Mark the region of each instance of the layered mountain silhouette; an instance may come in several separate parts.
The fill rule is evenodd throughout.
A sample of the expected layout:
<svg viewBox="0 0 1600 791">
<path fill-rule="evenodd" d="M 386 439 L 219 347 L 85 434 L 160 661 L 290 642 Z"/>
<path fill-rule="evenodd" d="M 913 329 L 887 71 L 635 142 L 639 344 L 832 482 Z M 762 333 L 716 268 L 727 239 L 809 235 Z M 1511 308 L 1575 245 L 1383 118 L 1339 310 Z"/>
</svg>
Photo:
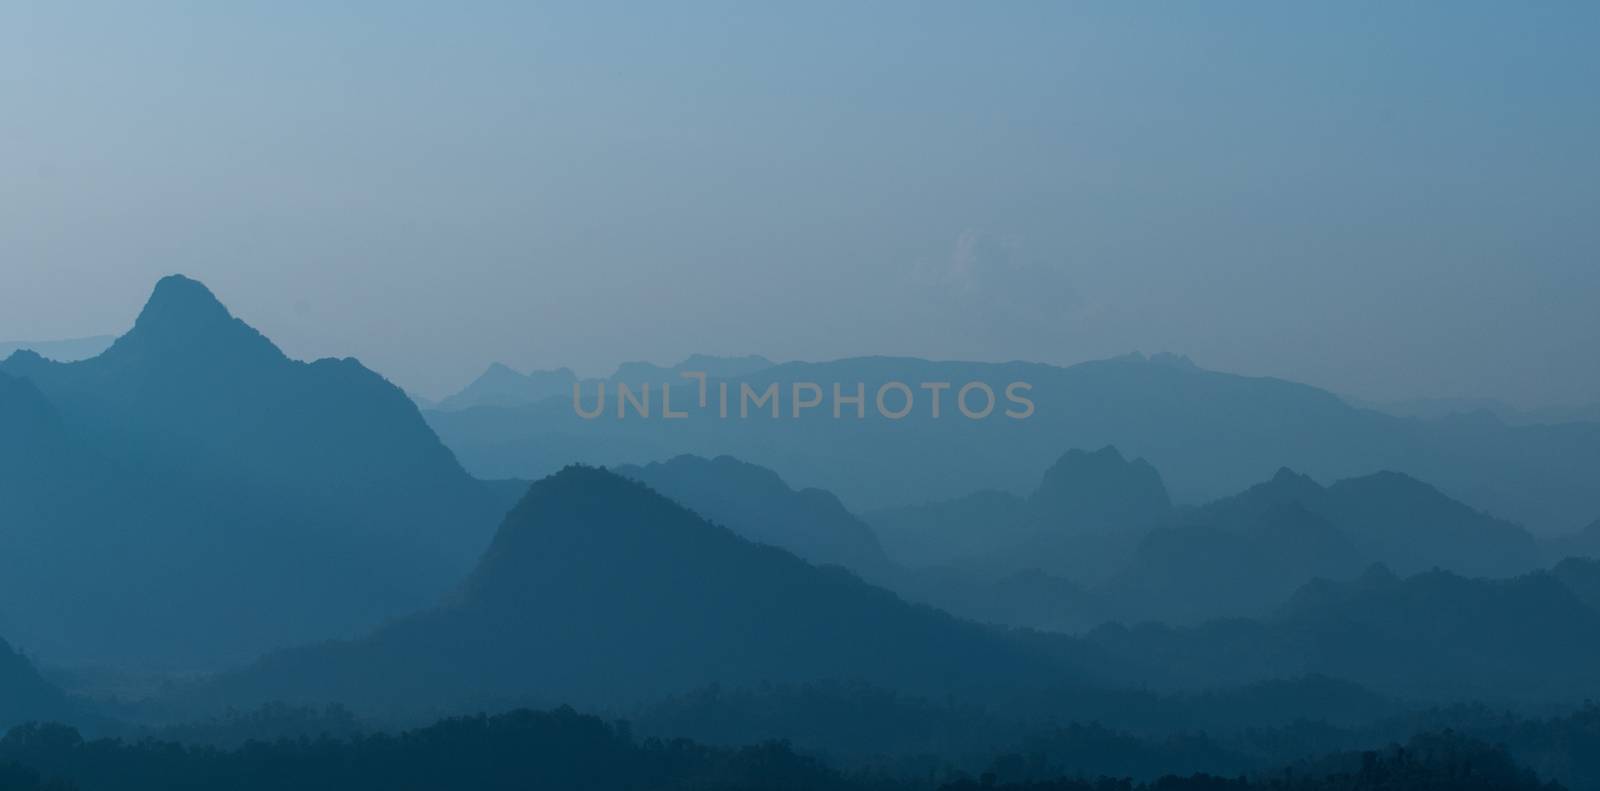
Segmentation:
<svg viewBox="0 0 1600 791">
<path fill-rule="evenodd" d="M 115 337 L 107 335 L 57 340 L 35 341 L 10 341 L 0 342 L 0 360 L 20 350 L 28 350 L 48 359 L 66 362 L 84 359 L 98 355 L 111 345 Z"/>
<path fill-rule="evenodd" d="M 1380 563 L 1403 575 L 1438 567 L 1468 576 L 1506 577 L 1531 570 L 1540 565 L 1540 550 L 1533 537 L 1519 527 L 1468 508 L 1409 476 L 1386 472 L 1341 481 L 1325 488 L 1306 476 L 1284 468 L 1269 481 L 1184 514 L 1176 523 L 1145 538 L 1127 565 L 1101 591 L 1106 598 L 1116 601 L 1124 619 L 1192 623 L 1215 617 L 1260 615 L 1310 578 L 1350 579 L 1371 563 Z"/>
<path fill-rule="evenodd" d="M 666 367 L 647 362 L 624 362 L 611 377 L 611 381 L 624 382 L 636 387 L 646 382 L 676 381 L 680 379 L 679 374 L 686 371 L 704 372 L 709 379 L 730 379 L 752 375 L 773 367 L 772 361 L 760 355 L 722 356 L 694 354 L 674 366 Z"/>
<path fill-rule="evenodd" d="M 667 461 L 641 466 L 621 466 L 614 470 L 618 475 L 637 480 L 751 541 L 782 548 L 814 564 L 843 566 L 868 579 L 881 579 L 889 572 L 889 562 L 872 530 L 830 493 L 819 489 L 793 490 L 773 471 L 726 456 L 710 459 L 685 455 Z"/>
<path fill-rule="evenodd" d="M 883 537 L 893 555 L 909 565 L 972 568 L 1007 574 L 1040 571 L 1085 583 L 1098 582 L 1123 564 L 1143 535 L 1172 518 L 1172 503 L 1158 472 L 1144 459 L 1127 460 L 1116 448 L 1108 446 L 1092 452 L 1075 449 L 1063 454 L 1046 471 L 1030 496 L 1024 499 L 992 490 L 914 507 L 873 511 L 866 516 Z"/>
<path fill-rule="evenodd" d="M 1600 611 L 1600 561 L 1592 558 L 1566 558 L 1551 568 L 1551 574 L 1557 579 L 1581 601 L 1593 609 Z"/>
<path fill-rule="evenodd" d="M 778 418 L 720 419 L 715 409 L 693 410 L 685 420 L 582 420 L 564 398 L 525 406 L 428 413 L 428 420 L 470 469 L 484 477 L 539 477 L 574 461 L 639 464 L 687 453 L 709 457 L 730 455 L 774 470 L 796 486 L 826 488 L 859 513 L 928 502 L 979 489 L 1025 494 L 1065 447 L 1095 448 L 1111 445 L 1158 468 L 1174 502 L 1196 504 L 1239 492 L 1285 465 L 1321 480 L 1337 480 L 1385 469 L 1406 471 L 1463 502 L 1542 532 L 1569 530 L 1600 513 L 1600 494 L 1591 483 L 1600 475 L 1600 423 L 1519 426 L 1485 416 L 1412 419 L 1361 409 L 1324 390 L 1280 380 L 1239 376 L 1135 356 L 1062 367 L 1025 363 L 988 364 L 879 357 L 783 364 L 731 378 L 757 389 L 800 382 L 862 384 L 869 395 L 885 382 L 985 382 L 998 391 L 1010 382 L 1027 382 L 1037 409 L 1024 421 L 996 415 L 980 422 L 953 415 L 947 395 L 941 418 L 932 417 L 926 392 L 910 416 L 892 421 L 869 408 L 864 419 L 834 419 L 829 409 L 816 409 L 796 420 L 785 407 Z"/>
<path fill-rule="evenodd" d="M 1194 624 L 1215 618 L 1261 616 L 1311 578 L 1351 579 L 1372 563 L 1382 563 L 1405 575 L 1437 567 L 1472 576 L 1508 577 L 1540 566 L 1541 549 L 1523 529 L 1455 502 L 1427 484 L 1398 473 L 1380 473 L 1323 485 L 1284 467 L 1269 481 L 1198 508 L 1173 509 L 1156 470 L 1142 460 L 1128 461 L 1110 447 L 1094 452 L 1070 451 L 1053 465 L 1029 499 L 989 491 L 916 507 L 868 513 L 892 555 L 910 565 L 978 572 L 990 577 L 1037 572 L 1075 582 L 1084 589 L 1074 617 L 1056 617 L 1055 623 L 1083 622 L 1084 617 Z M 1046 622 L 1007 622 L 1046 628 Z"/>
<path fill-rule="evenodd" d="M 43 720 L 77 720 L 87 713 L 82 705 L 70 699 L 59 689 L 42 678 L 29 660 L 20 654 L 4 639 L 0 639 L 0 734 L 20 723 Z"/>
<path fill-rule="evenodd" d="M 708 521 L 644 485 L 599 468 L 571 467 L 534 484 L 507 517 L 476 570 L 449 602 L 354 641 L 320 645 L 270 656 L 245 673 L 220 681 L 213 693 L 227 699 L 337 700 L 374 707 L 399 701 L 420 706 L 521 696 L 587 702 L 649 701 L 715 682 L 732 685 L 835 679 L 863 681 L 893 689 L 938 695 L 1014 685 L 1046 685 L 1064 675 L 1065 660 L 1003 633 L 905 602 L 839 568 L 813 566 L 778 548 L 752 543 Z"/>
<path fill-rule="evenodd" d="M 570 402 L 573 385 L 581 381 L 571 369 L 536 370 L 523 374 L 502 363 L 494 363 L 480 376 L 460 391 L 440 401 L 432 408 L 447 412 L 483 407 L 514 407 L 530 405 L 553 399 Z M 605 381 L 626 383 L 636 389 L 647 383 L 658 386 L 665 382 L 682 383 L 681 371 L 704 372 L 708 378 L 730 378 L 752 374 L 772 366 L 773 362 L 761 356 L 723 357 L 695 354 L 671 368 L 644 362 L 623 363 L 614 374 Z M 590 385 L 603 380 L 588 380 Z"/>
<path fill-rule="evenodd" d="M 451 412 L 480 406 L 503 407 L 530 404 L 556 397 L 570 397 L 573 385 L 579 379 L 571 369 L 537 370 L 522 374 L 501 363 L 495 363 L 464 389 L 440 401 L 435 408 Z"/>
<path fill-rule="evenodd" d="M 1087 637 L 1117 667 L 1152 684 L 1183 686 L 1238 683 L 1258 679 L 1320 673 L 1346 679 L 1381 692 L 1421 700 L 1465 699 L 1547 701 L 1573 700 L 1600 691 L 1600 666 L 1591 660 L 1600 647 L 1600 614 L 1554 574 L 1542 571 L 1503 580 L 1473 579 L 1439 570 L 1402 578 L 1377 565 L 1353 581 L 1337 582 L 1322 580 L 1307 584 L 1275 615 L 1259 620 L 1224 620 L 1189 629 L 1148 624 L 1132 628 L 1107 624 Z"/>
<path fill-rule="evenodd" d="M 712 460 L 683 455 L 667 462 L 616 468 L 618 474 L 647 483 L 661 493 L 750 540 L 783 548 L 812 563 L 843 565 L 866 580 L 896 592 L 911 601 L 931 605 L 961 617 L 987 623 L 1073 632 L 1099 624 L 1107 609 L 1079 585 L 1035 568 L 1007 569 L 955 567 L 909 568 L 891 562 L 881 549 L 873 530 L 843 507 L 833 494 L 817 489 L 794 491 L 773 471 L 725 456 Z M 976 532 L 998 529 L 996 525 L 969 521 L 964 528 Z M 1096 497 L 1101 503 L 1114 499 L 1113 494 Z"/>
<path fill-rule="evenodd" d="M 6 551 L 0 561 L 1 612 L 18 638 L 37 651 L 74 662 L 118 659 L 192 665 L 243 659 L 275 645 L 353 632 L 429 603 L 470 567 L 509 501 L 504 491 L 467 476 L 400 390 L 352 359 L 295 362 L 230 312 L 197 281 L 173 275 L 160 281 L 131 330 L 96 358 L 61 364 L 25 351 L 0 362 L 0 425 L 19 427 L 23 441 L 0 450 L 0 462 L 10 474 L 0 484 L 0 518 L 8 523 Z"/>
<path fill-rule="evenodd" d="M 1546 542 L 1546 556 L 1555 560 L 1570 557 L 1600 558 L 1600 520 L 1596 520 L 1579 531 L 1554 537 Z"/>
</svg>

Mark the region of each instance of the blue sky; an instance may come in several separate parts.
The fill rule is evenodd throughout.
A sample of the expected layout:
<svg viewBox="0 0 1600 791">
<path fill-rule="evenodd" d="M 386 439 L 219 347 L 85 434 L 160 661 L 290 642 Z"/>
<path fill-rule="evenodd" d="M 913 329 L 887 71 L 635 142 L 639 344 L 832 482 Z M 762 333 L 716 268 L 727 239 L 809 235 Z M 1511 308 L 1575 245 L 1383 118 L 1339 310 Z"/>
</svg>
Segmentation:
<svg viewBox="0 0 1600 791">
<path fill-rule="evenodd" d="M 669 361 L 697 352 L 812 359 L 873 353 L 1070 362 L 1135 350 L 1185 352 L 1207 367 L 1297 379 L 1366 397 L 1495 396 L 1530 405 L 1600 400 L 1600 229 L 1599 5 L 1591 3 L 494 3 L 0 3 L 0 339 L 66 337 L 124 330 L 157 276 L 180 271 L 205 280 L 233 309 L 297 356 L 357 356 L 403 385 L 433 396 L 454 389 L 491 362 L 600 372 L 625 359 Z"/>
</svg>

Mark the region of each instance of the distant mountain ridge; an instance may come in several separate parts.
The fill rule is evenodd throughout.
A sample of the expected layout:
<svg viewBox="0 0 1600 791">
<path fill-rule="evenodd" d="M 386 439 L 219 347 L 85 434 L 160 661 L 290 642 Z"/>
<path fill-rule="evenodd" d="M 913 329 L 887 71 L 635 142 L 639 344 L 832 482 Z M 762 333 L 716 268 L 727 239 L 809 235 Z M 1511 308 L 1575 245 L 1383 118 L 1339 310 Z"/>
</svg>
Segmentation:
<svg viewBox="0 0 1600 791">
<path fill-rule="evenodd" d="M 1172 508 L 1157 472 L 1143 460 L 1126 461 L 1113 447 L 1091 453 L 1072 449 L 1052 466 L 1030 498 L 986 492 L 920 506 L 867 513 L 866 519 L 882 535 L 891 555 L 913 566 L 1009 575 L 1038 570 L 1084 586 L 1079 605 L 1098 604 L 1085 612 L 1126 621 L 1154 620 L 1190 624 L 1217 618 L 1260 616 L 1311 578 L 1351 579 L 1372 563 L 1383 563 L 1407 575 L 1437 567 L 1472 576 L 1509 577 L 1541 567 L 1545 553 L 1533 536 L 1517 526 L 1464 506 L 1424 483 L 1399 473 L 1379 473 L 1339 481 L 1328 488 L 1288 468 L 1243 492 L 1192 508 Z"/>
<path fill-rule="evenodd" d="M 100 354 L 114 342 L 116 336 L 103 335 L 68 339 L 33 341 L 0 341 L 0 360 L 22 350 L 28 350 L 48 359 L 64 362 L 69 362 L 88 358 Z"/>
<path fill-rule="evenodd" d="M 1430 482 L 1452 497 L 1545 534 L 1571 530 L 1600 514 L 1600 494 L 1590 482 L 1600 475 L 1600 423 L 1512 426 L 1492 419 L 1403 419 L 1351 406 L 1333 393 L 1283 380 L 1237 376 L 1139 356 L 1060 367 L 1029 363 L 938 362 L 908 358 L 866 357 L 819 363 L 783 363 L 738 378 L 755 389 L 798 382 L 862 384 L 870 393 L 885 382 L 1028 383 L 1037 410 L 1025 420 L 932 418 L 925 407 L 902 420 L 888 420 L 869 408 L 864 419 L 835 420 L 819 409 L 801 418 L 723 419 L 695 410 L 684 420 L 582 420 L 565 399 L 523 406 L 427 412 L 429 422 L 469 469 L 482 476 L 537 478 L 573 461 L 601 464 L 641 464 L 686 453 L 710 458 L 727 454 L 774 470 L 796 486 L 827 489 L 859 512 L 906 506 L 982 489 L 1022 495 L 1064 447 L 1097 448 L 1111 445 L 1156 467 L 1174 503 L 1198 504 L 1242 490 L 1285 466 L 1328 481 L 1395 469 Z"/>
<path fill-rule="evenodd" d="M 431 408 L 448 412 L 480 407 L 514 407 L 532 405 L 553 398 L 571 399 L 573 385 L 582 381 L 571 369 L 535 370 L 525 374 L 497 362 L 460 391 L 445 398 Z M 730 378 L 755 373 L 774 365 L 767 358 L 756 355 L 740 357 L 722 357 L 694 354 L 675 366 L 665 367 L 646 362 L 625 362 L 605 381 L 625 383 L 636 389 L 647 383 L 657 386 L 664 382 L 681 382 L 680 373 L 687 371 L 704 373 L 708 379 Z"/>
</svg>

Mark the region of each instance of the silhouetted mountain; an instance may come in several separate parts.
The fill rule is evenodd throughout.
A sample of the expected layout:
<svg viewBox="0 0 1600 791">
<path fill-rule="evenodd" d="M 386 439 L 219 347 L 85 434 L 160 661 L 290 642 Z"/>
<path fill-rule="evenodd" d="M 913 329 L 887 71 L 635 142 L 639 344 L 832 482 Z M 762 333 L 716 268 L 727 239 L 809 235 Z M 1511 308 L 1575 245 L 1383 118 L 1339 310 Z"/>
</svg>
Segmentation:
<svg viewBox="0 0 1600 791">
<path fill-rule="evenodd" d="M 564 368 L 547 371 L 533 371 L 527 374 L 519 373 L 500 363 L 495 363 L 463 390 L 442 400 L 436 407 L 447 412 L 481 406 L 514 406 L 534 403 L 553 397 L 570 398 L 573 384 L 578 380 L 572 369 Z"/>
<path fill-rule="evenodd" d="M 1296 502 L 1229 519 L 1219 519 L 1205 509 L 1187 517 L 1181 525 L 1156 530 L 1143 539 L 1130 559 L 1098 592 L 1113 605 L 1113 612 L 1125 620 L 1158 620 L 1171 623 L 1190 624 L 1222 617 L 1246 617 L 1266 614 L 1292 592 L 1314 577 L 1346 578 L 1356 575 L 1365 564 L 1364 556 L 1341 530 Z"/>
<path fill-rule="evenodd" d="M 1596 520 L 1583 529 L 1573 533 L 1555 536 L 1545 542 L 1545 554 L 1548 559 L 1554 561 L 1569 557 L 1577 557 L 1600 558 L 1600 520 Z"/>
<path fill-rule="evenodd" d="M 880 580 L 889 572 L 889 563 L 871 529 L 842 505 L 831 493 L 817 489 L 793 490 L 773 471 L 725 456 L 710 460 L 685 454 L 665 462 L 615 468 L 615 473 L 644 483 L 713 522 L 729 528 L 749 540 L 782 548 L 811 563 L 840 565 L 868 579 Z"/>
<path fill-rule="evenodd" d="M 1166 488 L 1179 503 L 1199 503 L 1239 491 L 1286 465 L 1326 481 L 1399 469 L 1430 482 L 1461 501 L 1540 531 L 1567 529 L 1600 514 L 1600 494 L 1591 483 L 1600 475 L 1600 424 L 1513 427 L 1491 419 L 1409 420 L 1353 407 L 1327 391 L 1275 379 L 1243 377 L 1133 357 L 1062 367 L 1023 363 L 991 364 L 874 357 L 819 363 L 786 363 L 737 378 L 757 390 L 778 383 L 783 402 L 778 419 L 763 412 L 746 419 L 719 419 L 714 403 L 682 420 L 583 420 L 565 398 L 523 407 L 428 413 L 429 420 L 470 469 L 486 477 L 539 477 L 575 460 L 593 463 L 641 463 L 687 453 L 710 457 L 727 454 L 774 470 L 795 486 L 827 488 L 859 513 L 950 498 L 953 494 L 983 490 L 1024 493 L 1065 447 L 1096 448 L 1111 445 L 1160 469 Z M 999 394 L 1009 382 L 1027 382 L 1036 410 L 1022 421 L 995 414 L 976 422 L 954 412 L 951 393 L 944 393 L 942 417 L 932 418 L 930 398 L 916 383 L 985 381 Z M 862 384 L 867 394 L 866 417 L 835 419 L 825 406 L 793 419 L 788 388 L 795 382 Z M 909 382 L 919 398 L 910 416 L 892 421 L 874 410 L 872 393 L 887 381 Z"/>
<path fill-rule="evenodd" d="M 1107 446 L 1093 453 L 1075 449 L 1067 452 L 1048 469 L 1028 501 L 1027 516 L 1031 526 L 1026 539 L 1016 548 L 995 552 L 990 562 L 998 561 L 1004 568 L 1021 569 L 1036 566 L 1061 577 L 1087 584 L 1097 584 L 1125 564 L 1144 535 L 1171 518 L 1171 501 L 1159 473 L 1142 458 L 1126 460 L 1115 447 Z"/>
<path fill-rule="evenodd" d="M 1031 568 L 997 573 L 954 568 L 908 569 L 897 567 L 884 555 L 871 528 L 847 511 L 833 495 L 821 490 L 793 491 L 772 471 L 727 457 L 712 460 L 683 456 L 664 463 L 616 468 L 617 474 L 639 480 L 707 518 L 751 540 L 783 548 L 813 563 L 840 565 L 915 602 L 932 605 L 963 618 L 988 623 L 1070 632 L 1098 624 L 1105 609 L 1077 585 Z"/>
<path fill-rule="evenodd" d="M 910 567 L 945 567 L 970 563 L 974 559 L 1017 548 L 1031 533 L 1027 499 L 1006 492 L 983 490 L 951 499 L 867 512 L 862 517 L 876 531 L 891 559 Z"/>
<path fill-rule="evenodd" d="M 1567 558 L 1558 563 L 1551 571 L 1552 575 L 1571 591 L 1578 599 L 1597 611 L 1600 611 L 1600 561 L 1592 558 Z"/>
<path fill-rule="evenodd" d="M 695 354 L 674 366 L 665 367 L 646 362 L 624 362 L 611 377 L 611 381 L 626 382 L 636 388 L 646 382 L 680 381 L 679 373 L 687 371 L 704 372 L 708 379 L 730 379 L 751 375 L 770 368 L 775 364 L 770 360 L 760 355 L 729 357 Z"/>
<path fill-rule="evenodd" d="M 571 369 L 538 370 L 522 374 L 500 363 L 494 363 L 485 372 L 461 391 L 442 400 L 433 408 L 447 413 L 478 407 L 515 407 L 531 405 L 552 399 L 570 403 L 573 385 L 580 381 Z M 673 367 L 664 367 L 646 362 L 624 362 L 606 382 L 625 382 L 636 390 L 646 383 L 658 388 L 662 383 L 675 383 L 681 387 L 698 386 L 683 379 L 679 374 L 685 371 L 705 372 L 709 379 L 724 379 L 748 375 L 772 367 L 772 361 L 756 355 L 741 357 L 719 357 L 695 354 Z M 598 380 L 588 380 L 591 389 Z"/>
<path fill-rule="evenodd" d="M 233 316 L 199 283 L 175 275 L 160 281 L 132 329 L 96 358 L 59 364 L 21 351 L 0 364 L 0 424 L 15 422 L 25 427 L 26 455 L 0 451 L 0 463 L 22 471 L 22 479 L 0 482 L 0 520 L 9 521 L 7 552 L 0 559 L 0 601 L 16 637 L 55 659 L 203 663 L 244 658 L 286 642 L 348 634 L 432 602 L 470 567 L 507 503 L 501 489 L 472 480 L 422 421 L 415 407 L 400 390 L 351 359 L 293 362 L 257 332 Z"/>
<path fill-rule="evenodd" d="M 0 734 L 20 723 L 36 720 L 77 720 L 82 712 L 80 705 L 68 699 L 66 695 L 42 678 L 30 662 L 15 650 L 4 639 L 0 639 Z"/>
<path fill-rule="evenodd" d="M 311 647 L 270 656 L 248 672 L 222 681 L 213 693 L 230 702 L 253 699 L 344 701 L 366 707 L 448 705 L 453 701 L 527 695 L 583 702 L 652 699 L 706 685 L 855 678 L 894 689 L 940 693 L 1044 682 L 1057 676 L 1064 661 L 1041 653 L 1000 632 L 902 601 L 840 569 L 812 566 L 782 550 L 746 541 L 640 484 L 604 470 L 574 466 L 534 484 L 505 520 L 493 543 L 458 595 L 440 608 L 394 623 L 359 641 Z"/>
<path fill-rule="evenodd" d="M 1437 566 L 1470 576 L 1505 576 L 1533 569 L 1540 563 L 1539 549 L 1533 537 L 1517 526 L 1475 510 L 1444 495 L 1434 487 L 1403 474 L 1384 472 L 1340 481 L 1329 487 L 1323 500 L 1312 499 L 1305 504 L 1345 530 L 1371 558 L 1389 565 L 1401 575 Z"/>
<path fill-rule="evenodd" d="M 48 359 L 64 362 L 80 360 L 98 355 L 111 345 L 115 338 L 109 335 L 59 340 L 37 341 L 14 341 L 0 342 L 0 359 L 4 359 L 21 350 L 28 350 Z"/>
<path fill-rule="evenodd" d="M 1437 567 L 1472 576 L 1509 576 L 1537 568 L 1540 558 L 1536 541 L 1525 531 L 1515 525 L 1474 510 L 1446 496 L 1432 486 L 1400 473 L 1384 472 L 1342 480 L 1325 489 L 1308 477 L 1283 468 L 1269 483 L 1257 485 L 1236 496 L 1216 501 L 1198 510 L 1196 519 L 1220 525 L 1260 523 L 1268 513 L 1295 504 L 1336 526 L 1355 545 L 1365 562 L 1384 563 L 1403 575 Z"/>
<path fill-rule="evenodd" d="M 871 512 L 868 516 L 890 546 L 908 558 L 921 560 L 923 565 L 956 566 L 1009 575 L 1035 569 L 1079 582 L 1098 582 L 1124 562 L 1145 533 L 1170 518 L 1171 502 L 1158 472 L 1142 459 L 1127 460 L 1112 446 L 1091 453 L 1075 449 L 1061 456 L 1045 473 L 1025 502 L 1005 493 L 986 492 L 920 506 Z"/>
<path fill-rule="evenodd" d="M 1054 528 L 1058 526 L 1077 531 L 1104 530 L 1134 530 L 1153 526 L 1169 516 L 1171 501 L 1159 474 L 1145 459 L 1125 460 L 1115 447 L 1107 446 L 1093 453 L 1075 449 L 1067 452 L 1050 467 L 1028 501 L 1035 522 Z"/>
<path fill-rule="evenodd" d="M 1538 545 L 1524 530 L 1456 503 L 1426 484 L 1401 474 L 1383 473 L 1341 481 L 1325 489 L 1308 477 L 1284 468 L 1268 482 L 1185 513 L 1174 525 L 1151 534 L 1101 593 L 1127 618 L 1192 623 L 1215 618 L 1259 616 L 1311 578 L 1350 579 L 1371 563 L 1382 563 L 1404 575 L 1439 567 L 1467 575 L 1509 576 L 1538 566 Z"/>
<path fill-rule="evenodd" d="M 1304 587 L 1278 615 L 1259 621 L 1218 621 L 1188 630 L 1147 624 L 1133 629 L 1112 624 L 1093 631 L 1088 640 L 1106 652 L 1111 664 L 1155 684 L 1204 685 L 1241 683 L 1256 679 L 1321 674 L 1347 679 L 1380 692 L 1415 699 L 1459 699 L 1569 701 L 1600 693 L 1600 667 L 1592 659 L 1600 649 L 1600 612 L 1587 606 L 1552 573 L 1538 572 L 1506 580 L 1471 579 L 1437 570 L 1402 579 L 1380 566 L 1349 582 L 1316 581 Z"/>
</svg>

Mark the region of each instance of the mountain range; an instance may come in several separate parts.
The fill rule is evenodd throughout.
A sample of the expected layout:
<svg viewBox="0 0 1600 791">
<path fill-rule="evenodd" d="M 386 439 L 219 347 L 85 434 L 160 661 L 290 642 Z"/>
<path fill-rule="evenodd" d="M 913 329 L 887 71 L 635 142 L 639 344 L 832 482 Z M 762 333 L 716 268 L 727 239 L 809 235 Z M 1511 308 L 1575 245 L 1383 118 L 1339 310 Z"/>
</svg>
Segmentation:
<svg viewBox="0 0 1600 791">
<path fill-rule="evenodd" d="M 743 383 L 758 391 L 776 383 L 783 394 L 795 383 L 862 385 L 869 396 L 885 383 L 986 383 L 997 392 L 1011 382 L 1026 382 L 1036 410 L 1024 420 L 994 414 L 981 421 L 965 419 L 948 407 L 940 418 L 932 417 L 927 393 L 910 416 L 893 420 L 869 408 L 863 418 L 834 419 L 829 409 L 813 409 L 796 419 L 785 402 L 779 417 L 719 418 L 715 409 L 692 409 L 680 420 L 579 418 L 569 395 L 530 404 L 426 412 L 428 421 L 468 468 L 480 476 L 538 478 L 574 461 L 599 464 L 642 464 L 686 453 L 712 458 L 725 454 L 772 469 L 799 488 L 826 488 L 857 512 L 910 506 L 983 489 L 1024 495 L 1064 448 L 1113 446 L 1158 468 L 1174 503 L 1196 505 L 1240 491 L 1286 466 L 1321 480 L 1339 480 L 1394 469 L 1428 481 L 1453 498 L 1545 534 L 1573 531 L 1600 515 L 1600 494 L 1591 483 L 1600 473 L 1600 423 L 1510 426 L 1486 414 L 1429 419 L 1403 418 L 1353 406 L 1330 392 L 1282 380 L 1232 375 L 1162 358 L 1132 356 L 1062 367 L 1030 363 L 939 362 L 907 358 L 867 357 L 816 363 L 782 363 L 728 380 L 735 394 Z M 647 382 L 688 390 L 697 384 L 663 376 Z"/>
<path fill-rule="evenodd" d="M 524 374 L 502 363 L 495 363 L 462 390 L 426 407 L 447 412 L 458 411 L 475 407 L 515 407 L 531 405 L 553 398 L 570 398 L 575 384 L 585 383 L 569 368 L 534 370 Z M 610 377 L 587 381 L 594 384 L 600 381 L 638 383 L 645 381 L 680 381 L 680 373 L 686 371 L 702 373 L 711 378 L 730 378 L 751 374 L 772 366 L 772 362 L 761 356 L 723 357 L 695 354 L 671 368 L 644 362 L 624 362 Z"/>
<path fill-rule="evenodd" d="M 80 360 L 98 355 L 114 342 L 115 336 L 104 335 L 79 338 L 38 341 L 8 341 L 0 342 L 0 360 L 8 357 L 17 351 L 28 350 L 48 359 L 64 362 Z"/>
</svg>

